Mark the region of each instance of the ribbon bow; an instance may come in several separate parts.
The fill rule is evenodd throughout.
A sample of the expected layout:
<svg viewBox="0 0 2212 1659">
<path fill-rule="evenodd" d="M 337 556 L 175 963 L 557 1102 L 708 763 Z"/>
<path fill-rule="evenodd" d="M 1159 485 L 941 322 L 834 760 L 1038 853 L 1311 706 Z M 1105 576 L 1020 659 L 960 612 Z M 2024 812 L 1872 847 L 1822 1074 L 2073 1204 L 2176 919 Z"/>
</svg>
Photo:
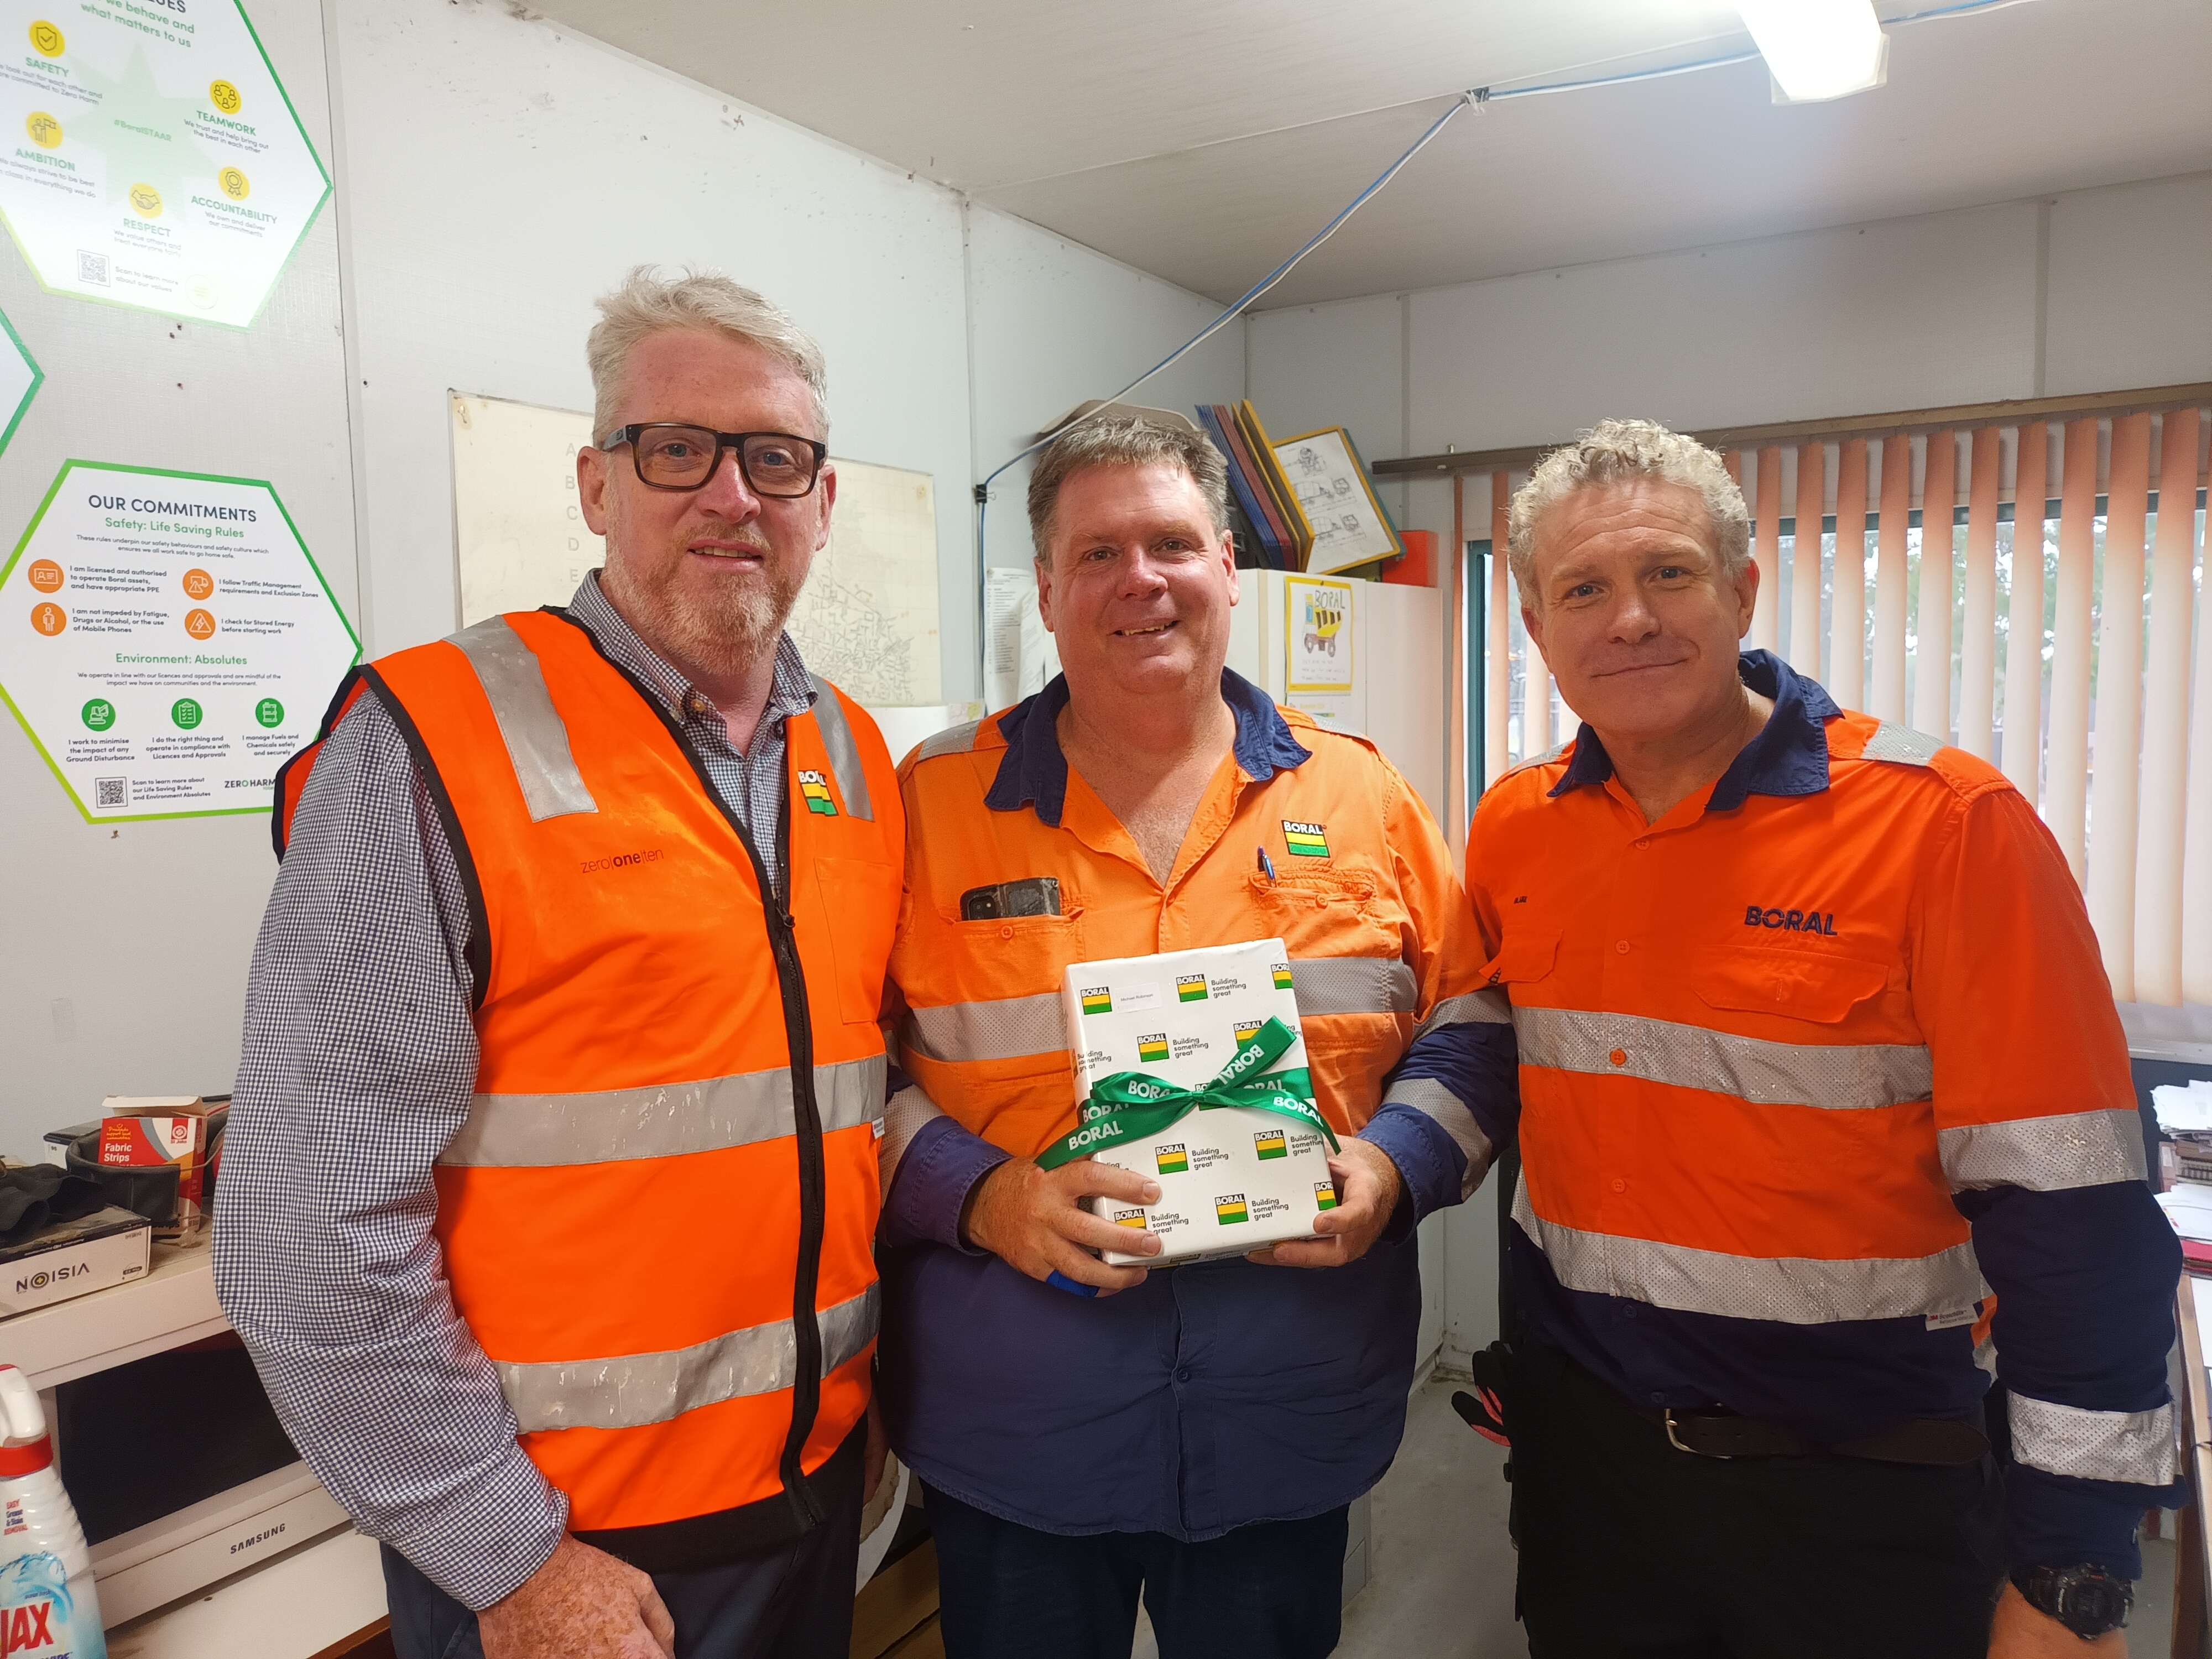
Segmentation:
<svg viewBox="0 0 2212 1659">
<path fill-rule="evenodd" d="M 1263 1110 L 1288 1117 L 1322 1134 L 1333 1152 L 1340 1149 L 1334 1133 L 1313 1102 L 1310 1072 L 1304 1067 L 1269 1074 L 1267 1070 L 1294 1044 L 1297 1036 L 1279 1018 L 1269 1018 L 1210 1082 L 1198 1089 L 1175 1085 L 1133 1070 L 1117 1073 L 1099 1079 L 1079 1111 L 1078 1128 L 1040 1153 L 1036 1162 L 1050 1170 L 1114 1146 L 1149 1141 L 1194 1111 L 1225 1108 Z"/>
</svg>

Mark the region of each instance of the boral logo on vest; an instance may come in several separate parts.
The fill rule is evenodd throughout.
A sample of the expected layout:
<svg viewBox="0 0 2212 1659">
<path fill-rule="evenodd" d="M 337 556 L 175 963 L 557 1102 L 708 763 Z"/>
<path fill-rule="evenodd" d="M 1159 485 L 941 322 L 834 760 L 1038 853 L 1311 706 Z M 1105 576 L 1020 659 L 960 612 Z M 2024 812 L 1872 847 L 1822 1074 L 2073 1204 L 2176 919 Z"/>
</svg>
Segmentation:
<svg viewBox="0 0 2212 1659">
<path fill-rule="evenodd" d="M 798 774 L 802 794 L 809 812 L 824 816 L 837 816 L 837 808 L 830 793 L 826 775 L 819 770 L 802 769 Z"/>
<path fill-rule="evenodd" d="M 1807 908 L 1784 908 L 1751 904 L 1746 909 L 1744 926 L 1834 937 L 1837 933 L 1834 913 Z"/>
<path fill-rule="evenodd" d="M 1282 820 L 1288 852 L 1295 855 L 1326 859 L 1331 856 L 1326 836 L 1326 824 L 1291 820 Z"/>
</svg>

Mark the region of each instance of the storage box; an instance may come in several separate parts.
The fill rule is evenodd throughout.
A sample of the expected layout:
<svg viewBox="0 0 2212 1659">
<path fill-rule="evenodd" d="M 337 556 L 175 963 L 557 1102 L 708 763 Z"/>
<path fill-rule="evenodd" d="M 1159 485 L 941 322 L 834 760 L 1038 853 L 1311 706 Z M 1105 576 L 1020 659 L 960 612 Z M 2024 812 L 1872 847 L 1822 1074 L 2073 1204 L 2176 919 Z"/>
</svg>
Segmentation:
<svg viewBox="0 0 2212 1659">
<path fill-rule="evenodd" d="M 129 1210 L 109 1206 L 73 1221 L 53 1224 L 10 1245 L 0 1246 L 0 1319 L 142 1278 L 149 1269 L 152 1230 L 148 1219 Z"/>
<path fill-rule="evenodd" d="M 176 1221 L 180 1234 L 191 1234 L 204 1224 L 204 1175 L 210 1143 L 209 1104 L 198 1097 L 109 1097 L 104 1102 L 97 1161 L 106 1168 L 155 1168 L 167 1164 L 178 1166 L 179 1182 Z"/>
<path fill-rule="evenodd" d="M 1212 1106 L 1189 1113 L 1156 1136 L 1111 1144 L 1093 1153 L 1097 1161 L 1140 1171 L 1159 1182 L 1163 1196 L 1155 1206 L 1134 1206 L 1103 1199 L 1090 1200 L 1092 1212 L 1158 1236 L 1164 1248 L 1158 1257 L 1105 1251 L 1108 1264 L 1153 1266 L 1241 1254 L 1285 1240 L 1312 1237 L 1314 1218 L 1338 1200 L 1328 1166 L 1328 1144 L 1319 1129 L 1274 1111 Z M 1280 940 L 1272 940 L 1073 965 L 1065 971 L 1062 997 L 1085 1125 L 1093 1119 L 1088 1106 L 1097 1080 L 1118 1073 L 1133 1073 L 1189 1089 L 1208 1085 L 1272 1017 L 1297 1033 L 1298 1015 L 1286 950 Z M 1303 1074 L 1307 1060 L 1301 1037 L 1259 1075 Z"/>
</svg>

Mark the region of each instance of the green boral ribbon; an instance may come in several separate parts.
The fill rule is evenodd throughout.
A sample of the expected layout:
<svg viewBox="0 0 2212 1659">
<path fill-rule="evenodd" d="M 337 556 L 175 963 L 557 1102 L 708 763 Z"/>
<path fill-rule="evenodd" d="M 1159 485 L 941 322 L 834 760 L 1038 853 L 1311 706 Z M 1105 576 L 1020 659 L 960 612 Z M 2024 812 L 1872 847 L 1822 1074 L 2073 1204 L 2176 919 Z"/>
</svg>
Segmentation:
<svg viewBox="0 0 2212 1659">
<path fill-rule="evenodd" d="M 1079 1127 L 1038 1155 L 1038 1165 L 1049 1170 L 1112 1146 L 1149 1141 L 1194 1111 L 1224 1108 L 1255 1109 L 1281 1115 L 1322 1133 L 1333 1152 L 1340 1149 L 1334 1133 L 1314 1103 L 1310 1073 L 1304 1067 L 1269 1074 L 1267 1070 L 1297 1041 L 1297 1035 L 1279 1018 L 1270 1018 L 1207 1085 L 1195 1089 L 1169 1083 L 1139 1072 L 1118 1072 L 1098 1080 L 1079 1111 Z"/>
</svg>

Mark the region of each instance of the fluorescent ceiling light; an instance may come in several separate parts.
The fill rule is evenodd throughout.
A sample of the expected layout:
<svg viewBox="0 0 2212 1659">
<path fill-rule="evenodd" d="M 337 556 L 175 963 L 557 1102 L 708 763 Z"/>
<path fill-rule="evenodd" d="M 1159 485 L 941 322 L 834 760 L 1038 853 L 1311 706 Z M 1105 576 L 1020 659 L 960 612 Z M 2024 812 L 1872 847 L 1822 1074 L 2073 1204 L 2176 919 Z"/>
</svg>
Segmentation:
<svg viewBox="0 0 2212 1659">
<path fill-rule="evenodd" d="M 1881 86 L 1885 81 L 1887 38 L 1880 27 L 1870 0 L 1738 0 L 1739 13 L 1770 70 L 1777 90 L 1776 101 L 1801 102 L 1827 100 Z"/>
</svg>

